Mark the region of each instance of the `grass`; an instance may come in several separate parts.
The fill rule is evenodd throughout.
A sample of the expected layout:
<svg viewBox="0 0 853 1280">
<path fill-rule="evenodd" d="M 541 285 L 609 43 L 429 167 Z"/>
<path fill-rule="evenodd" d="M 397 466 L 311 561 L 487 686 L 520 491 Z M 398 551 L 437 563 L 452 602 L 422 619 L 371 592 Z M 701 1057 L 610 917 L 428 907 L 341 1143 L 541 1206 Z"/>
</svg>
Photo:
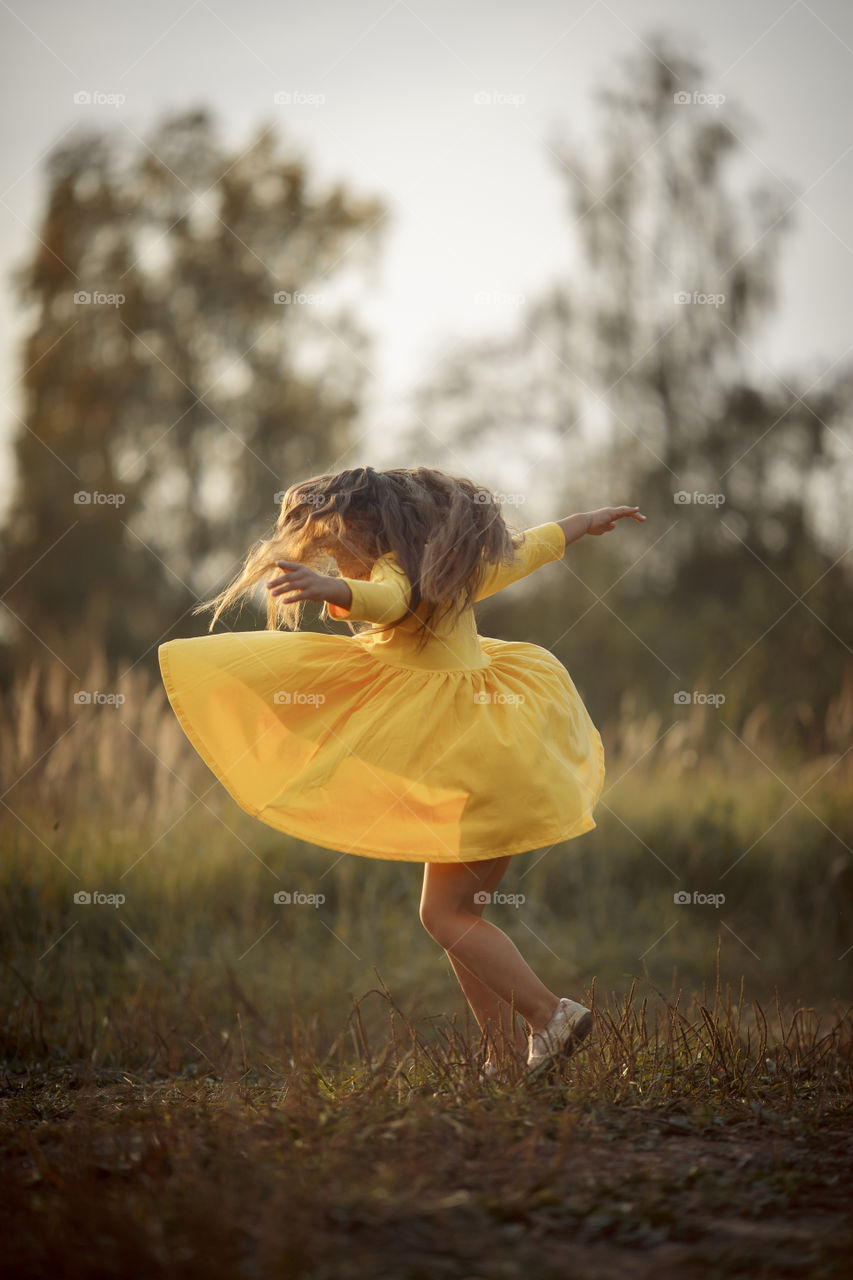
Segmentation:
<svg viewBox="0 0 853 1280">
<path fill-rule="evenodd" d="M 287 840 L 241 813 L 189 749 L 159 688 L 138 668 L 116 684 L 96 665 L 81 687 L 125 691 L 122 708 L 78 708 L 61 668 L 38 668 L 13 691 L 0 734 L 4 782 L 0 1119 L 3 1142 L 0 1275 L 33 1276 L 383 1277 L 577 1277 L 725 1275 L 831 1277 L 849 1274 L 853 1017 L 849 998 L 851 873 L 850 762 L 842 750 L 818 762 L 778 758 L 769 739 L 718 728 L 709 751 L 707 721 L 692 716 L 670 731 L 652 720 L 615 726 L 608 743 L 608 781 L 595 832 L 545 854 L 516 858 L 501 888 L 526 900 L 488 909 L 552 987 L 593 1007 L 597 1029 L 587 1046 L 535 1085 L 512 1068 L 494 1085 L 478 1078 L 484 1049 L 445 958 L 417 923 L 419 867 L 343 857 Z M 282 887 L 325 894 L 320 907 L 273 904 Z M 725 893 L 724 905 L 674 904 L 677 890 Z M 125 895 L 120 907 L 73 902 L 79 888 Z"/>
<path fill-rule="evenodd" d="M 853 1025 L 849 1010 L 824 1025 L 811 1011 L 745 1005 L 717 991 L 708 1005 L 694 999 L 684 1011 L 657 992 L 641 997 L 636 983 L 616 1002 L 591 997 L 598 1027 L 591 1043 L 537 1084 L 480 1082 L 478 1045 L 455 1020 L 414 1025 L 379 979 L 375 990 L 362 995 L 333 1040 L 295 1011 L 266 1038 L 237 1008 L 232 1034 L 194 1045 L 193 1060 L 175 1069 L 184 1044 L 158 1038 L 149 1062 L 130 1071 L 79 1060 L 6 1063 L 3 1094 L 5 1250 L 10 1274 L 118 1276 L 208 1276 L 414 1277 L 490 1277 L 643 1274 L 842 1276 L 849 1265 L 850 1096 Z M 127 1027 L 143 1037 L 150 1006 L 143 999 L 127 1011 Z M 366 1006 L 386 1025 L 367 1027 Z"/>
</svg>

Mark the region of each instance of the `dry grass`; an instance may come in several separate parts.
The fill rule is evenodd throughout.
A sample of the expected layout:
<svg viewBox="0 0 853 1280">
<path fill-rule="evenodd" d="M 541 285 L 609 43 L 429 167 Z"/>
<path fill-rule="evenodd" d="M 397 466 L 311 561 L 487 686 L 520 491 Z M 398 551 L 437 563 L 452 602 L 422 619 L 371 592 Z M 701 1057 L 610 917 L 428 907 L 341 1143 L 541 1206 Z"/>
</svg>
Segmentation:
<svg viewBox="0 0 853 1280">
<path fill-rule="evenodd" d="M 758 719 L 736 740 L 720 727 L 709 751 L 707 719 L 690 718 L 664 737 L 655 721 L 619 725 L 608 757 L 609 785 L 597 830 L 570 847 L 513 867 L 507 888 L 527 895 L 524 913 L 495 913 L 549 983 L 595 1009 L 596 1036 L 553 1075 L 531 1085 L 513 1068 L 496 1084 L 478 1078 L 484 1050 L 442 956 L 416 923 L 418 867 L 338 858 L 284 839 L 239 812 L 187 745 L 159 687 L 139 667 L 118 681 L 97 663 L 81 687 L 125 693 L 123 707 L 74 707 L 74 683 L 60 667 L 38 667 L 14 689 L 0 733 L 5 813 L 2 906 L 4 1009 L 0 1031 L 4 1193 L 0 1274 L 29 1276 L 391 1277 L 579 1277 L 724 1275 L 830 1277 L 848 1275 L 852 1027 L 849 993 L 850 765 L 842 750 L 820 762 L 777 759 Z M 713 888 L 735 858 L 739 867 L 724 878 L 727 912 L 674 913 L 672 887 Z M 292 884 L 327 892 L 323 910 L 273 911 L 272 891 Z M 75 907 L 78 886 L 125 891 L 125 907 Z M 844 732 L 847 692 L 832 712 Z"/>
<path fill-rule="evenodd" d="M 3 1093 L 5 1246 L 12 1273 L 37 1277 L 167 1275 L 329 1277 L 517 1277 L 535 1267 L 546 1277 L 669 1274 L 841 1276 L 849 1258 L 848 1190 L 853 1164 L 849 1141 L 853 1023 L 847 1010 L 825 1025 L 809 1010 L 747 1008 L 716 991 L 708 1006 L 695 999 L 684 1012 L 657 993 L 640 999 L 635 985 L 616 1003 L 590 996 L 596 1015 L 596 1037 L 563 1066 L 540 1082 L 480 1082 L 478 1044 L 453 1021 L 426 1028 L 411 1023 L 382 982 L 360 999 L 332 1041 L 294 1013 L 269 1042 L 245 1031 L 239 1011 L 228 1042 L 196 1046 L 196 1059 L 176 1075 L 165 1065 L 183 1046 L 152 1043 L 152 1064 L 133 1072 L 75 1063 L 7 1064 Z M 366 1026 L 365 1007 L 372 1004 L 384 1014 L 384 1033 Z"/>
</svg>

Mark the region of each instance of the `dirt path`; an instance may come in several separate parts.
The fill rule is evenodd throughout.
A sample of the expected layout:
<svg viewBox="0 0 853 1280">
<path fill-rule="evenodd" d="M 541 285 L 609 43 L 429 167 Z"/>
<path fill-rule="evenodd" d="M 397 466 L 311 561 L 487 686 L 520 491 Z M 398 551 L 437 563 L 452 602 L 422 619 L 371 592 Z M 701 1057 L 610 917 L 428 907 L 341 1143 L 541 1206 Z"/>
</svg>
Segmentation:
<svg viewBox="0 0 853 1280">
<path fill-rule="evenodd" d="M 225 1093 L 217 1084 L 52 1083 L 48 1073 L 41 1081 L 6 1079 L 0 1110 L 3 1134 L 0 1274 L 21 1277 L 196 1277 L 256 1280 L 279 1276 L 332 1280 L 551 1280 L 641 1277 L 799 1277 L 830 1280 L 853 1275 L 853 1151 L 849 1112 L 840 1108 L 830 1115 L 700 1112 L 603 1105 L 572 1114 L 552 1095 L 526 1099 L 494 1093 L 443 1098 L 414 1093 L 403 1106 L 381 1089 L 328 1101 L 309 1094 L 277 1101 Z"/>
</svg>

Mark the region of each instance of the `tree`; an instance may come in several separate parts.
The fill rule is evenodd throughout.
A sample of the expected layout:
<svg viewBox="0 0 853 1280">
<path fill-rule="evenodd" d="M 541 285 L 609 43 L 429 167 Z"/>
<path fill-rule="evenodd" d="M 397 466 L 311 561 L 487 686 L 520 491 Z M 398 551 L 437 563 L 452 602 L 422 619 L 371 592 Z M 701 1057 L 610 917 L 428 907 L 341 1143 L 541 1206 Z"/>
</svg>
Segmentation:
<svg viewBox="0 0 853 1280">
<path fill-rule="evenodd" d="M 383 205 L 336 187 L 325 195 L 313 194 L 305 161 L 281 150 L 271 128 L 261 129 L 246 149 L 232 156 L 218 143 L 210 116 L 201 109 L 166 120 L 136 151 L 120 153 L 114 138 L 96 133 L 57 148 L 49 158 L 46 208 L 32 256 L 16 275 L 19 296 L 32 318 L 23 349 L 23 418 L 16 442 L 17 484 L 7 524 L 2 588 L 13 619 L 15 658 L 30 649 L 51 650 L 72 666 L 101 643 L 110 657 L 140 655 L 180 620 L 183 631 L 205 625 L 185 617 L 197 598 L 225 575 L 275 514 L 274 493 L 338 458 L 353 442 L 364 375 L 365 336 L 335 291 L 375 256 Z"/>
<path fill-rule="evenodd" d="M 792 223 L 780 184 L 766 183 L 745 192 L 741 175 L 747 124 L 732 103 L 722 112 L 702 91 L 704 69 L 658 35 L 599 93 L 600 134 L 583 149 L 558 138 L 553 144 L 578 242 L 578 271 L 570 284 L 558 282 L 529 304 L 515 333 L 458 349 L 414 399 L 416 411 L 444 441 L 456 467 L 472 440 L 519 460 L 529 494 L 544 456 L 563 485 L 563 511 L 611 502 L 639 503 L 649 518 L 641 548 L 630 536 L 572 550 L 564 599 L 542 603 L 542 618 L 556 650 L 588 677 L 591 696 L 602 714 L 616 715 L 627 689 L 637 690 L 638 709 L 663 708 L 680 685 L 723 691 L 736 718 L 765 698 L 795 738 L 802 728 L 814 749 L 827 748 L 820 725 L 853 654 L 849 615 L 849 510 L 851 370 L 849 363 L 814 387 L 759 367 L 750 351 L 776 300 L 775 271 L 783 233 Z M 496 601 L 487 613 L 513 635 L 523 623 L 511 601 Z M 622 573 L 624 577 L 603 606 L 596 600 Z M 830 494 L 836 522 L 820 519 Z M 551 518 L 541 503 L 537 518 Z"/>
</svg>

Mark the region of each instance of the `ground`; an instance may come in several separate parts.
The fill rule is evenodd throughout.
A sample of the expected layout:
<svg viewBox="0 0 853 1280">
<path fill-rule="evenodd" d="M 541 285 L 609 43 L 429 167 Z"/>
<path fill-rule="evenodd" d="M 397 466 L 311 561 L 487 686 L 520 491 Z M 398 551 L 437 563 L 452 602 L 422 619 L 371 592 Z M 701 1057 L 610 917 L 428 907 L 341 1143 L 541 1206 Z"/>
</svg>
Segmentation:
<svg viewBox="0 0 853 1280">
<path fill-rule="evenodd" d="M 312 1277 L 320 1280 L 457 1278 L 467 1280 L 722 1276 L 834 1278 L 851 1275 L 853 1155 L 849 1107 L 837 1101 L 817 1109 L 808 1095 L 772 1109 L 734 1097 L 660 1103 L 575 1100 L 560 1077 L 534 1088 L 482 1085 L 473 1078 L 408 1079 L 405 1068 L 334 1082 L 305 1073 L 267 1085 L 253 1079 L 231 1086 L 213 1078 L 148 1078 L 76 1064 L 7 1064 L 2 1081 L 3 1274 L 25 1277 L 132 1276 Z"/>
</svg>

